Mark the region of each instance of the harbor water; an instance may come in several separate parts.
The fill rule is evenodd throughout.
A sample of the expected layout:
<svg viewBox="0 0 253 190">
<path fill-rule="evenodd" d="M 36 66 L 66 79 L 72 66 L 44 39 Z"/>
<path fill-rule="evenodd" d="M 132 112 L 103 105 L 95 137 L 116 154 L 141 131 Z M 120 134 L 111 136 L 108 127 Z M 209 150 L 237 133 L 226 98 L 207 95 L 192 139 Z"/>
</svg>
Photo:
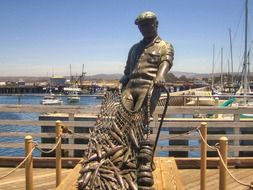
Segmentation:
<svg viewBox="0 0 253 190">
<path fill-rule="evenodd" d="M 0 104 L 26 104 L 39 105 L 41 100 L 42 100 L 43 96 L 26 95 L 18 97 L 16 96 L 0 96 Z M 40 113 L 14 113 L 0 112 L 0 119 L 5 120 L 38 120 L 39 114 Z M 7 125 L 3 126 L 0 126 L 0 133 L 13 132 L 29 132 L 33 133 L 40 132 L 40 127 L 30 126 L 18 126 Z M 0 148 L 0 156 L 24 156 L 24 151 L 22 147 L 22 149 L 6 148 Z M 101 104 L 101 99 L 97 98 L 94 96 L 81 96 L 80 100 L 81 101 L 76 104 L 81 105 L 97 105 Z M 24 139 L 20 137 L 21 138 L 15 137 L 16 138 L 8 137 L 1 137 L 0 139 L 0 143 L 9 142 L 16 142 L 20 143 L 24 142 Z M 68 104 L 67 97 L 62 97 L 64 104 Z M 36 150 L 33 155 L 36 156 L 40 156 L 40 153 Z M 39 142 L 42 140 L 39 138 L 35 138 L 32 140 Z M 72 103 L 71 105 L 76 105 Z"/>
</svg>

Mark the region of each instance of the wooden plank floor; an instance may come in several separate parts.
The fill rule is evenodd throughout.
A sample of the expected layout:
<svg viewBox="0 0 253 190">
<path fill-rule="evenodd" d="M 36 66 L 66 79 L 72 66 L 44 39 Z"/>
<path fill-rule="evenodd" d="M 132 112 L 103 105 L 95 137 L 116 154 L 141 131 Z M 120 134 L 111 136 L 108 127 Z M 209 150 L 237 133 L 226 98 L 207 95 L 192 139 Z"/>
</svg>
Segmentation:
<svg viewBox="0 0 253 190">
<path fill-rule="evenodd" d="M 34 190 L 51 190 L 55 189 L 55 169 L 36 168 L 33 170 L 34 180 Z M 0 179 L 0 190 L 21 190 L 25 189 L 25 170 L 24 168 L 20 168 L 12 174 L 2 179 Z M 0 168 L 0 177 L 6 174 L 14 168 Z M 62 172 L 62 181 L 72 170 L 70 169 L 63 169 Z"/>
<path fill-rule="evenodd" d="M 200 186 L 200 170 L 196 169 L 183 169 L 177 170 L 176 165 L 174 159 L 168 158 L 155 158 L 155 162 L 157 168 L 154 173 L 156 190 L 179 190 L 183 189 L 188 190 L 198 190 Z M 55 169 L 34 168 L 34 190 L 50 190 L 55 189 Z M 25 189 L 25 174 L 24 168 L 20 168 L 14 173 L 4 179 L 0 179 L 0 190 L 4 189 L 15 190 L 21 190 Z M 215 190 L 219 189 L 219 173 L 218 169 L 207 169 L 207 190 Z M 239 179 L 246 183 L 253 181 L 253 168 L 249 169 L 230 169 L 231 172 Z M 80 166 L 75 171 L 71 169 L 63 169 L 62 176 L 62 182 L 65 183 L 64 187 L 71 185 L 75 180 L 71 179 L 70 184 L 67 180 L 67 176 L 71 176 L 76 179 L 72 174 L 72 172 L 79 173 Z M 238 184 L 232 178 L 228 176 L 227 179 L 228 185 L 227 189 L 242 190 L 248 190 L 248 188 Z M 7 173 L 14 168 L 0 168 L 0 176 L 7 174 Z"/>
<path fill-rule="evenodd" d="M 79 174 L 79 172 L 82 167 L 81 163 L 78 163 L 73 169 L 66 177 L 57 188 L 56 190 L 67 190 L 65 189 L 72 190 L 76 190 L 77 188 L 77 181 Z"/>
<path fill-rule="evenodd" d="M 154 186 L 156 190 L 182 190 L 184 189 L 180 177 L 174 158 L 162 157 L 156 157 L 155 159 L 156 169 L 153 174 L 155 183 Z M 68 177 L 64 180 L 63 181 L 57 189 L 58 190 L 66 190 L 64 189 L 72 190 L 76 190 L 76 180 L 78 175 L 77 175 L 80 169 L 80 164 L 78 164 L 71 173 L 69 173 Z"/>
<path fill-rule="evenodd" d="M 153 160 L 155 161 L 156 169 L 153 173 L 154 177 L 154 181 L 155 183 L 153 187 L 155 187 L 156 190 L 182 190 L 184 189 L 177 167 L 176 163 L 174 159 L 175 158 L 161 157 L 157 157 Z"/>
<path fill-rule="evenodd" d="M 179 172 L 185 188 L 185 190 L 199 190 L 200 188 L 200 170 L 196 169 L 180 169 Z M 217 169 L 208 169 L 207 172 L 206 185 L 206 189 L 211 190 L 215 190 L 219 189 L 219 170 Z M 238 179 L 244 182 L 244 183 L 248 183 L 253 182 L 253 169 L 251 168 L 249 169 L 230 169 L 231 173 Z M 227 174 L 227 188 L 228 190 L 232 189 L 237 190 L 247 190 L 250 188 L 241 185 L 236 182 Z"/>
</svg>

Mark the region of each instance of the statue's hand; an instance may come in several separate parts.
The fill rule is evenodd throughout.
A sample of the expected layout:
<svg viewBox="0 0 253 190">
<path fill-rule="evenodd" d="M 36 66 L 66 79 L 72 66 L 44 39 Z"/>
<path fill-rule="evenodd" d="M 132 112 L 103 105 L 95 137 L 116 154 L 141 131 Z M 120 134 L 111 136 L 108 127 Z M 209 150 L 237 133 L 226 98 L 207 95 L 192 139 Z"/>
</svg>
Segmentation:
<svg viewBox="0 0 253 190">
<path fill-rule="evenodd" d="M 122 83 L 119 83 L 119 84 L 118 88 L 120 95 L 123 89 L 123 87 Z"/>
<path fill-rule="evenodd" d="M 165 81 L 164 77 L 158 76 L 157 76 L 154 81 L 154 83 L 155 85 L 160 87 L 165 85 Z"/>
</svg>

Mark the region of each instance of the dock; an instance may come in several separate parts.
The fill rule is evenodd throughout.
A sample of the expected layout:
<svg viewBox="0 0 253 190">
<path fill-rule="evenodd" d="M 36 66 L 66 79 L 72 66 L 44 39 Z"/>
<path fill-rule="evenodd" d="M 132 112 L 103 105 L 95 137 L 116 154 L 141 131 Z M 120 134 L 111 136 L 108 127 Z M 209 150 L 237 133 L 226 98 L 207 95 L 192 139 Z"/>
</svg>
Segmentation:
<svg viewBox="0 0 253 190">
<path fill-rule="evenodd" d="M 154 183 L 153 187 L 157 190 L 184 190 L 183 184 L 179 174 L 179 172 L 175 161 L 174 158 L 168 158 L 156 157 L 154 160 L 156 166 L 156 170 L 153 173 L 155 183 Z M 81 167 L 79 163 L 72 171 L 62 182 L 57 188 L 57 190 L 66 190 L 64 189 L 72 190 L 76 190 L 77 180 L 78 174 L 79 176 L 79 171 Z"/>
<path fill-rule="evenodd" d="M 203 107 L 199 106 L 170 106 L 167 111 L 166 118 L 164 121 L 162 128 L 163 131 L 160 136 L 160 141 L 167 141 L 169 145 L 160 145 L 156 148 L 158 152 L 164 152 L 168 155 L 174 155 L 174 152 L 183 152 L 182 156 L 187 157 L 190 151 L 198 151 L 200 150 L 199 146 L 191 145 L 190 146 L 189 141 L 197 141 L 201 138 L 195 133 L 191 133 L 187 134 L 188 131 L 192 131 L 198 128 L 202 122 L 206 122 L 208 125 L 208 139 L 213 145 L 218 141 L 221 136 L 227 136 L 229 139 L 229 150 L 233 156 L 253 156 L 253 145 L 252 141 L 253 137 L 252 131 L 253 133 L 252 124 L 253 118 L 240 118 L 240 113 L 253 114 L 252 108 L 248 107 L 233 107 L 221 108 L 214 106 L 207 106 Z M 74 135 L 66 136 L 64 138 L 69 139 L 69 143 L 61 145 L 63 149 L 68 151 L 77 150 L 83 150 L 86 145 L 77 143 L 76 139 L 88 140 L 88 133 L 79 132 L 79 130 L 86 132 L 88 128 L 92 129 L 95 123 L 96 115 L 101 107 L 97 106 L 54 106 L 32 105 L 0 105 L 0 112 L 13 113 L 39 113 L 43 114 L 47 113 L 48 120 L 30 120 L 27 118 L 20 120 L 0 120 L 0 126 L 12 125 L 18 127 L 31 126 L 40 130 L 41 126 L 47 126 L 52 128 L 54 130 L 47 132 L 36 132 L 31 133 L 25 132 L 6 132 L 0 133 L 0 137 L 24 138 L 28 134 L 37 138 L 55 138 L 55 121 L 59 119 L 58 115 L 64 115 L 65 118 L 63 124 L 68 127 L 73 131 L 75 131 Z M 153 133 L 150 138 L 154 139 L 159 125 L 162 109 L 158 107 L 156 111 L 153 115 L 153 119 L 149 126 L 152 128 Z M 184 117 L 184 115 L 207 114 L 207 113 L 211 115 L 222 114 L 230 115 L 230 119 L 212 118 L 192 118 Z M 0 144 L 0 148 L 24 148 L 24 142 L 6 142 Z M 53 147 L 54 142 L 47 143 L 38 143 L 43 148 L 49 149 Z M 173 115 L 180 115 L 183 117 L 174 118 Z M 81 121 L 76 119 L 76 118 L 84 117 Z"/>
<path fill-rule="evenodd" d="M 202 123 L 205 122 L 207 127 L 207 141 L 212 147 L 224 136 L 228 138 L 228 167 L 235 176 L 237 178 L 248 183 L 252 182 L 253 170 L 253 137 L 252 118 L 240 118 L 240 113 L 253 114 L 252 107 L 231 107 L 221 108 L 217 106 L 169 106 L 167 111 L 159 141 L 164 143 L 158 143 L 155 161 L 158 169 L 154 171 L 155 181 L 155 186 L 157 190 L 168 189 L 187 189 L 191 190 L 196 189 L 200 189 L 200 152 L 201 148 L 200 143 L 201 139 L 198 130 Z M 83 151 L 86 145 L 78 142 L 77 139 L 81 139 L 88 140 L 89 136 L 87 131 L 93 128 L 100 106 L 68 106 L 64 105 L 58 106 L 26 105 L 0 105 L 0 112 L 20 114 L 18 113 L 37 113 L 46 115 L 45 120 L 31 120 L 27 117 L 22 119 L 0 119 L 0 127 L 8 125 L 15 126 L 16 130 L 21 127 L 28 126 L 39 129 L 38 132 L 22 132 L 16 131 L 0 133 L 0 138 L 16 138 L 21 140 L 13 142 L 5 142 L 0 144 L 0 149 L 24 149 L 24 141 L 21 139 L 29 135 L 36 139 L 47 138 L 52 138 L 54 141 L 46 143 L 38 142 L 38 146 L 43 149 L 52 149 L 55 145 L 55 133 L 56 121 L 64 115 L 63 125 L 74 131 L 74 135 L 66 135 L 62 138 L 66 140 L 61 146 L 61 150 L 68 151 L 68 155 L 63 162 L 62 179 L 59 188 L 62 184 L 73 185 L 77 178 L 79 169 L 76 161 L 67 161 L 75 156 L 74 151 Z M 40 158 L 34 158 L 34 189 L 55 189 L 56 186 L 54 161 L 50 160 L 55 158 L 38 157 Z M 214 150 L 207 148 L 207 157 L 206 186 L 208 190 L 218 189 L 219 182 L 219 162 L 217 154 Z M 25 181 L 24 168 L 19 168 L 16 172 L 5 178 L 0 180 L 0 189 L 25 189 Z M 22 161 L 22 156 L 18 159 L 15 157 L 7 157 L 3 158 L 0 154 L 0 168 L 0 177 L 14 168 Z M 153 129 L 150 138 L 154 139 L 157 134 L 157 129 L 161 120 L 160 116 L 163 111 L 159 106 L 154 113 L 150 126 Z M 248 189 L 248 187 L 243 186 L 234 181 L 228 174 L 227 181 L 228 189 Z M 210 118 L 189 118 L 184 116 L 195 114 L 206 114 L 214 116 Z M 41 132 L 41 126 L 49 126 L 53 131 Z M 225 119 L 215 116 L 220 114 L 229 115 L 229 118 Z M 193 152 L 198 155 L 194 158 L 188 156 Z M 173 117 L 176 115 L 181 115 L 181 117 Z M 196 144 L 190 144 L 193 140 Z M 72 182 L 67 181 L 71 177 Z M 164 157 L 160 157 L 161 153 Z M 72 172 L 76 173 L 74 176 Z"/>
<path fill-rule="evenodd" d="M 156 166 L 156 170 L 153 172 L 155 185 L 154 183 L 153 187 L 157 190 L 167 189 L 170 190 L 183 190 L 185 189 L 183 185 L 181 177 L 180 177 L 178 169 L 174 158 L 160 157 L 156 157 L 154 161 Z"/>
<path fill-rule="evenodd" d="M 200 173 L 199 169 L 181 169 L 180 171 L 179 169 L 179 174 L 182 180 L 184 187 L 185 190 L 195 190 L 200 189 Z M 209 169 L 207 170 L 207 174 L 206 189 L 209 190 L 218 190 L 219 188 L 219 170 L 217 169 Z M 248 182 L 252 181 L 253 172 L 252 168 L 245 168 L 237 169 L 233 168 L 229 170 L 231 171 L 231 172 L 236 178 L 246 182 Z M 230 177 L 228 177 L 227 180 L 227 190 L 249 190 L 249 188 L 241 185 L 236 182 Z"/>
<path fill-rule="evenodd" d="M 34 176 L 33 180 L 34 186 L 34 190 L 51 190 L 55 189 L 56 185 L 55 184 L 55 169 L 51 168 L 34 168 L 33 172 Z M 5 178 L 0 181 L 0 189 L 3 190 L 8 190 L 6 189 L 13 190 L 24 190 L 26 189 L 25 182 L 25 169 L 23 168 L 19 168 L 21 169 L 17 169 L 17 171 L 11 175 Z M 6 168 L 1 167 L 0 170 L 0 176 L 4 175 L 13 169 L 14 168 L 4 167 Z M 62 177 L 63 179 L 73 170 L 71 169 L 63 169 L 62 173 Z"/>
<path fill-rule="evenodd" d="M 155 157 L 155 161 L 157 168 L 154 173 L 156 190 L 193 190 L 200 189 L 200 169 L 178 169 L 175 163 L 176 159 L 167 157 L 159 158 Z M 34 168 L 34 190 L 51 190 L 56 189 L 55 180 L 55 168 Z M 0 189 L 23 190 L 25 189 L 25 171 L 22 167 L 5 179 L 2 179 L 0 183 Z M 61 185 L 56 190 L 65 189 L 69 186 L 68 190 L 76 190 L 76 181 L 80 167 L 78 164 L 75 168 L 71 169 L 62 169 L 62 181 Z M 219 169 L 207 169 L 207 190 L 215 190 L 219 189 Z M 242 168 L 238 169 L 232 168 L 231 171 L 234 175 L 236 177 L 246 182 L 248 181 L 252 181 L 253 172 L 252 168 Z M 228 189 L 247 190 L 248 188 L 241 185 L 235 182 L 232 178 L 228 177 Z M 9 167 L 0 167 L 0 177 L 13 169 Z"/>
</svg>

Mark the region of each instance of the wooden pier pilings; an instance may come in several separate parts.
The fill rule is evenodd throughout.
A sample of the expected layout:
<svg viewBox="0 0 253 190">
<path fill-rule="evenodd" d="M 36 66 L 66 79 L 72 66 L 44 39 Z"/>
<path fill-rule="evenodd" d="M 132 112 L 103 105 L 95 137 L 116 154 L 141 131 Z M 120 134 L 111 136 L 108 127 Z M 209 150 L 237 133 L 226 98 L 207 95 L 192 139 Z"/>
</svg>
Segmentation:
<svg viewBox="0 0 253 190">
<path fill-rule="evenodd" d="M 1 86 L 0 89 L 0 94 L 32 94 L 41 93 L 45 93 L 45 90 L 43 90 L 43 87 L 39 86 Z"/>
</svg>

